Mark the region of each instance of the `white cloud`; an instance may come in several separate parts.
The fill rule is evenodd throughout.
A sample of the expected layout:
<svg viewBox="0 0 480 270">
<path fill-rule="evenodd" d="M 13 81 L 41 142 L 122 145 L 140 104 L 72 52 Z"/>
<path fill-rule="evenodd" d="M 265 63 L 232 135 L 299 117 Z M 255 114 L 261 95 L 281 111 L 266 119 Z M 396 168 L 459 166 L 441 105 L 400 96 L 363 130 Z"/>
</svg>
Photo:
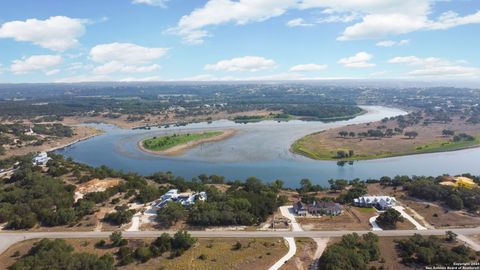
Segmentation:
<svg viewBox="0 0 480 270">
<path fill-rule="evenodd" d="M 62 78 L 55 81 L 55 82 L 60 83 L 70 83 L 89 82 L 112 81 L 111 78 L 108 77 L 104 75 L 82 75 L 78 76 L 75 76 Z"/>
<path fill-rule="evenodd" d="M 42 47 L 56 51 L 64 51 L 76 46 L 78 43 L 78 38 L 84 34 L 87 21 L 82 19 L 76 19 L 63 16 L 55 16 L 44 20 L 32 19 L 28 19 L 25 21 L 13 21 L 2 24 L 0 28 L 0 38 L 12 38 L 18 41 L 24 41 L 31 42 Z"/>
<path fill-rule="evenodd" d="M 373 63 L 368 62 L 374 57 L 372 55 L 365 52 L 360 52 L 355 55 L 350 57 L 340 59 L 337 63 L 350 68 L 364 68 L 373 67 L 376 65 Z"/>
<path fill-rule="evenodd" d="M 439 29 L 443 30 L 462 25 L 471 24 L 476 24 L 480 23 L 480 11 L 477 11 L 476 13 L 462 17 L 460 16 L 456 13 L 452 11 L 448 11 L 444 13 L 437 19 L 437 21 L 430 22 L 428 28 L 431 29 Z"/>
<path fill-rule="evenodd" d="M 135 77 L 130 77 L 124 78 L 119 81 L 123 82 L 152 82 L 165 80 L 162 77 L 158 76 L 151 76 L 149 77 L 143 77 L 139 78 Z"/>
<path fill-rule="evenodd" d="M 127 65 L 123 63 L 112 61 L 113 62 L 108 62 L 102 65 L 95 67 L 93 71 L 96 74 L 106 74 L 119 72 L 126 73 L 146 73 L 156 71 L 160 69 L 160 65 L 156 64 L 140 66 Z"/>
<path fill-rule="evenodd" d="M 410 40 L 406 39 L 398 41 L 390 40 L 383 40 L 376 43 L 376 46 L 384 47 L 401 46 L 409 44 Z"/>
<path fill-rule="evenodd" d="M 135 44 L 127 43 L 111 43 L 109 44 L 101 44 L 94 47 L 90 50 L 90 58 L 95 62 L 100 63 L 104 63 L 114 61 L 125 63 L 136 64 L 142 64 L 147 63 L 160 58 L 164 56 L 168 52 L 168 48 L 153 48 L 143 47 Z"/>
<path fill-rule="evenodd" d="M 93 47 L 90 51 L 90 57 L 94 62 L 103 64 L 97 67 L 92 71 L 96 74 L 106 74 L 118 72 L 127 73 L 131 73 L 152 72 L 157 70 L 161 67 L 157 64 L 152 64 L 152 62 L 161 58 L 168 52 L 168 48 L 150 48 L 128 43 L 112 43 L 108 44 L 103 44 Z"/>
<path fill-rule="evenodd" d="M 60 71 L 60 69 L 52 69 L 54 70 L 47 71 L 45 74 L 45 75 L 50 76 L 52 76 L 59 73 Z"/>
<path fill-rule="evenodd" d="M 169 29 L 168 32 L 177 34 L 183 37 L 184 42 L 192 44 L 199 44 L 203 43 L 203 39 L 209 35 L 208 31 L 203 28 L 212 25 L 218 25 L 228 23 L 234 23 L 238 25 L 242 25 L 253 22 L 260 22 L 284 14 L 290 8 L 295 5 L 296 0 L 241 0 L 237 1 L 225 0 L 209 0 L 203 7 L 195 9 L 188 15 L 182 16 L 176 27 Z"/>
<path fill-rule="evenodd" d="M 254 72 L 262 70 L 271 69 L 275 67 L 275 61 L 263 57 L 253 56 L 244 56 L 246 57 L 241 57 L 224 60 L 218 62 L 214 64 L 207 64 L 204 68 L 205 70 L 222 71 L 228 71 L 232 72 L 241 71 L 245 71 Z"/>
<path fill-rule="evenodd" d="M 447 12 L 435 19 L 429 18 L 436 0 L 341 0 L 261 0 L 209 0 L 204 6 L 196 9 L 189 14 L 182 17 L 176 27 L 170 28 L 168 32 L 182 36 L 185 42 L 193 44 L 201 44 L 206 37 L 211 35 L 206 28 L 210 26 L 232 23 L 240 25 L 256 22 L 261 22 L 284 14 L 289 10 L 322 9 L 326 17 L 320 19 L 315 23 L 349 23 L 360 19 L 360 21 L 346 27 L 337 40 L 346 40 L 372 38 L 379 38 L 391 35 L 404 34 L 420 30 L 431 30 L 446 29 L 461 25 L 480 23 L 480 11 L 471 15 L 461 16 L 451 11 Z M 286 24 L 290 26 L 308 26 L 303 20 L 295 19 Z"/>
<path fill-rule="evenodd" d="M 286 25 L 289 27 L 309 27 L 314 25 L 310 23 L 308 23 L 302 18 L 295 18 L 297 19 L 293 19 L 287 22 Z"/>
<path fill-rule="evenodd" d="M 480 68 L 464 66 L 465 62 L 460 60 L 453 62 L 446 59 L 438 58 L 434 57 L 422 58 L 414 56 L 405 56 L 401 57 L 395 57 L 389 60 L 388 63 L 395 64 L 403 64 L 417 68 L 407 73 L 407 75 L 414 77 L 480 77 Z"/>
<path fill-rule="evenodd" d="M 294 72 L 305 72 L 318 71 L 326 69 L 328 66 L 323 64 L 323 65 L 316 64 L 312 63 L 308 64 L 303 64 L 292 66 L 289 70 L 289 71 Z"/>
<path fill-rule="evenodd" d="M 34 71 L 44 71 L 48 73 L 47 69 L 57 66 L 63 61 L 62 57 L 58 55 L 34 55 L 24 59 L 14 60 L 9 70 L 15 74 L 23 74 L 28 73 Z"/>
<path fill-rule="evenodd" d="M 166 7 L 165 3 L 169 0 L 133 0 L 132 3 L 135 4 L 144 4 L 153 6 Z"/>
</svg>

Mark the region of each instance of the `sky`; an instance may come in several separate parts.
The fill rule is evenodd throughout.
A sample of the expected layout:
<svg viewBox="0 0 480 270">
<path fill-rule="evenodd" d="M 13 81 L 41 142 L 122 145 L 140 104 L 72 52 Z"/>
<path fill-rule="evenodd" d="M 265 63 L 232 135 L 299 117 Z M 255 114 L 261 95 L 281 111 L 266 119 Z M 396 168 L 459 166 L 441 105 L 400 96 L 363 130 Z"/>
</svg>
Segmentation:
<svg viewBox="0 0 480 270">
<path fill-rule="evenodd" d="M 460 80 L 480 78 L 480 0 L 231 0 L 0 0 L 0 83 L 123 81 L 197 81 L 361 79 Z"/>
</svg>

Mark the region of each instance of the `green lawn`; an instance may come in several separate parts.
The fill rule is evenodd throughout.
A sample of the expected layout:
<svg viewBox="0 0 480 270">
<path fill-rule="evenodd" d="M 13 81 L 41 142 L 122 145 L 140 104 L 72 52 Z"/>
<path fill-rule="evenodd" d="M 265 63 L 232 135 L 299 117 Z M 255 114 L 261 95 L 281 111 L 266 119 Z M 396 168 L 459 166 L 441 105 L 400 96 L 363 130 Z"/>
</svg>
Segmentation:
<svg viewBox="0 0 480 270">
<path fill-rule="evenodd" d="M 185 144 L 189 142 L 212 137 L 218 136 L 223 134 L 225 132 L 219 131 L 205 131 L 207 132 L 199 133 L 175 134 L 168 136 L 155 137 L 147 139 L 143 141 L 143 145 L 146 149 L 156 151 L 163 151 L 173 147 L 179 145 Z"/>
</svg>

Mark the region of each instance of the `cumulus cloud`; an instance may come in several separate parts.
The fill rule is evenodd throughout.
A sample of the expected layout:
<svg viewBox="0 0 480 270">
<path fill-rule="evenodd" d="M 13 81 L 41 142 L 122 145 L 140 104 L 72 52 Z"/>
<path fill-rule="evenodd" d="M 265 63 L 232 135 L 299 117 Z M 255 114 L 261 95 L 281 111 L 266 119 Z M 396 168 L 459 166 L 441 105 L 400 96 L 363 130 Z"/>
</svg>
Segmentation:
<svg viewBox="0 0 480 270">
<path fill-rule="evenodd" d="M 135 4 L 144 4 L 153 6 L 157 6 L 165 8 L 167 6 L 165 5 L 168 0 L 133 0 L 132 3 Z"/>
<path fill-rule="evenodd" d="M 15 74 L 23 74 L 28 73 L 34 71 L 43 71 L 49 73 L 48 69 L 59 65 L 63 60 L 61 56 L 57 55 L 34 55 L 24 59 L 14 60 L 9 70 Z"/>
<path fill-rule="evenodd" d="M 207 27 L 229 23 L 240 25 L 256 22 L 261 22 L 284 14 L 289 10 L 321 9 L 326 16 L 319 19 L 316 23 L 353 23 L 345 28 L 337 40 L 346 40 L 372 38 L 379 38 L 391 35 L 398 35 L 420 30 L 431 30 L 446 29 L 467 24 L 480 23 L 480 12 L 465 16 L 461 16 L 451 10 L 436 18 L 428 18 L 432 12 L 432 7 L 436 1 L 432 0 L 370 0 L 366 1 L 352 0 L 242 0 L 235 1 L 230 0 L 209 0 L 204 6 L 196 9 L 189 14 L 182 17 L 176 25 L 167 32 L 182 36 L 185 42 L 193 44 L 202 44 L 205 38 L 211 35 Z M 286 26 L 308 26 L 309 24 L 297 18 L 289 22 Z"/>
<path fill-rule="evenodd" d="M 71 18 L 64 16 L 55 16 L 44 20 L 32 19 L 28 19 L 24 21 L 11 21 L 2 24 L 0 28 L 0 38 L 11 38 L 17 41 L 31 42 L 39 46 L 56 51 L 64 51 L 76 46 L 78 43 L 78 38 L 85 33 L 85 26 L 87 20 Z"/>
<path fill-rule="evenodd" d="M 287 22 L 286 25 L 289 27 L 309 27 L 314 25 L 312 23 L 308 23 L 302 18 L 295 18 L 297 19 L 293 19 Z"/>
<path fill-rule="evenodd" d="M 303 64 L 292 66 L 289 70 L 289 71 L 294 72 L 307 72 L 318 71 L 326 69 L 329 66 L 322 64 L 322 65 L 311 63 L 309 64 Z"/>
<path fill-rule="evenodd" d="M 401 46 L 409 44 L 410 40 L 406 39 L 398 41 L 390 40 L 383 40 L 376 43 L 376 46 L 383 47 Z"/>
<path fill-rule="evenodd" d="M 388 63 L 393 64 L 403 64 L 409 66 L 417 68 L 408 72 L 407 75 L 414 77 L 443 77 L 447 76 L 450 77 L 480 77 L 480 68 L 474 67 L 465 66 L 466 62 L 461 60 L 453 62 L 449 60 L 441 58 L 433 57 L 422 58 L 415 56 L 404 56 L 400 57 L 395 57 L 389 60 Z"/>
<path fill-rule="evenodd" d="M 224 60 L 218 62 L 214 64 L 207 64 L 204 68 L 205 70 L 222 71 L 227 71 L 231 72 L 244 71 L 254 72 L 262 70 L 270 69 L 274 68 L 276 64 L 274 60 L 263 58 L 265 57 L 251 56 L 244 56 L 246 57 L 241 57 Z"/>
<path fill-rule="evenodd" d="M 152 72 L 160 69 L 160 65 L 156 64 L 152 64 L 152 62 L 159 59 L 168 53 L 168 48 L 151 48 L 129 43 L 112 43 L 108 44 L 101 44 L 94 47 L 90 50 L 90 57 L 92 61 L 102 64 L 92 70 L 97 74 L 105 74 L 118 72 L 127 73 L 139 73 Z"/>
<path fill-rule="evenodd" d="M 203 28 L 212 25 L 218 25 L 228 23 L 234 23 L 240 25 L 247 24 L 253 22 L 260 22 L 283 14 L 295 4 L 296 0 L 241 0 L 237 1 L 225 0 L 209 0 L 203 7 L 195 9 L 188 15 L 182 16 L 176 27 L 171 28 L 168 32 L 180 35 L 186 43 L 195 44 L 202 44 L 205 37 L 209 36 L 209 32 Z"/>
<path fill-rule="evenodd" d="M 353 56 L 345 58 L 340 59 L 337 63 L 350 68 L 364 68 L 373 67 L 376 65 L 373 63 L 368 62 L 374 57 L 372 55 L 365 52 L 359 52 Z"/>
</svg>

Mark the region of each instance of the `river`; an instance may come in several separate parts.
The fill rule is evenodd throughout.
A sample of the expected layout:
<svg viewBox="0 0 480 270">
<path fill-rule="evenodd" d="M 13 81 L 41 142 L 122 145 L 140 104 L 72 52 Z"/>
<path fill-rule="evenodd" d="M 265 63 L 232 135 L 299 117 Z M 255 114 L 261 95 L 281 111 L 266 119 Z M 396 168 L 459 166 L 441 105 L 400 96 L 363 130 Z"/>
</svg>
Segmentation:
<svg viewBox="0 0 480 270">
<path fill-rule="evenodd" d="M 282 179 L 287 187 L 297 187 L 301 178 L 309 178 L 314 183 L 325 185 L 330 178 L 359 179 L 378 178 L 385 175 L 391 176 L 400 175 L 440 175 L 445 173 L 454 174 L 467 172 L 479 174 L 480 148 L 451 152 L 417 155 L 356 162 L 352 165 L 339 166 L 333 161 L 316 161 L 290 152 L 289 147 L 297 139 L 314 132 L 353 124 L 364 123 L 381 120 L 382 118 L 406 114 L 406 112 L 398 109 L 379 106 L 364 106 L 368 113 L 358 116 L 353 119 L 326 123 L 318 121 L 305 121 L 295 120 L 286 122 L 264 121 L 256 123 L 240 124 L 228 120 L 194 123 L 181 127 L 157 128 L 150 130 L 128 130 L 105 124 L 91 124 L 99 128 L 105 130 L 105 134 L 80 142 L 56 151 L 79 162 L 94 166 L 104 165 L 127 172 L 133 171 L 146 175 L 161 171 L 172 171 L 175 175 L 182 176 L 188 179 L 203 173 L 222 175 L 231 180 L 243 180 L 250 176 L 255 176 L 265 181 Z M 229 128 L 238 130 L 235 136 L 219 142 L 206 143 L 190 150 L 178 157 L 162 156 L 146 153 L 138 149 L 137 142 L 145 138 L 178 132 L 189 132 L 203 130 L 220 130 Z"/>
</svg>

